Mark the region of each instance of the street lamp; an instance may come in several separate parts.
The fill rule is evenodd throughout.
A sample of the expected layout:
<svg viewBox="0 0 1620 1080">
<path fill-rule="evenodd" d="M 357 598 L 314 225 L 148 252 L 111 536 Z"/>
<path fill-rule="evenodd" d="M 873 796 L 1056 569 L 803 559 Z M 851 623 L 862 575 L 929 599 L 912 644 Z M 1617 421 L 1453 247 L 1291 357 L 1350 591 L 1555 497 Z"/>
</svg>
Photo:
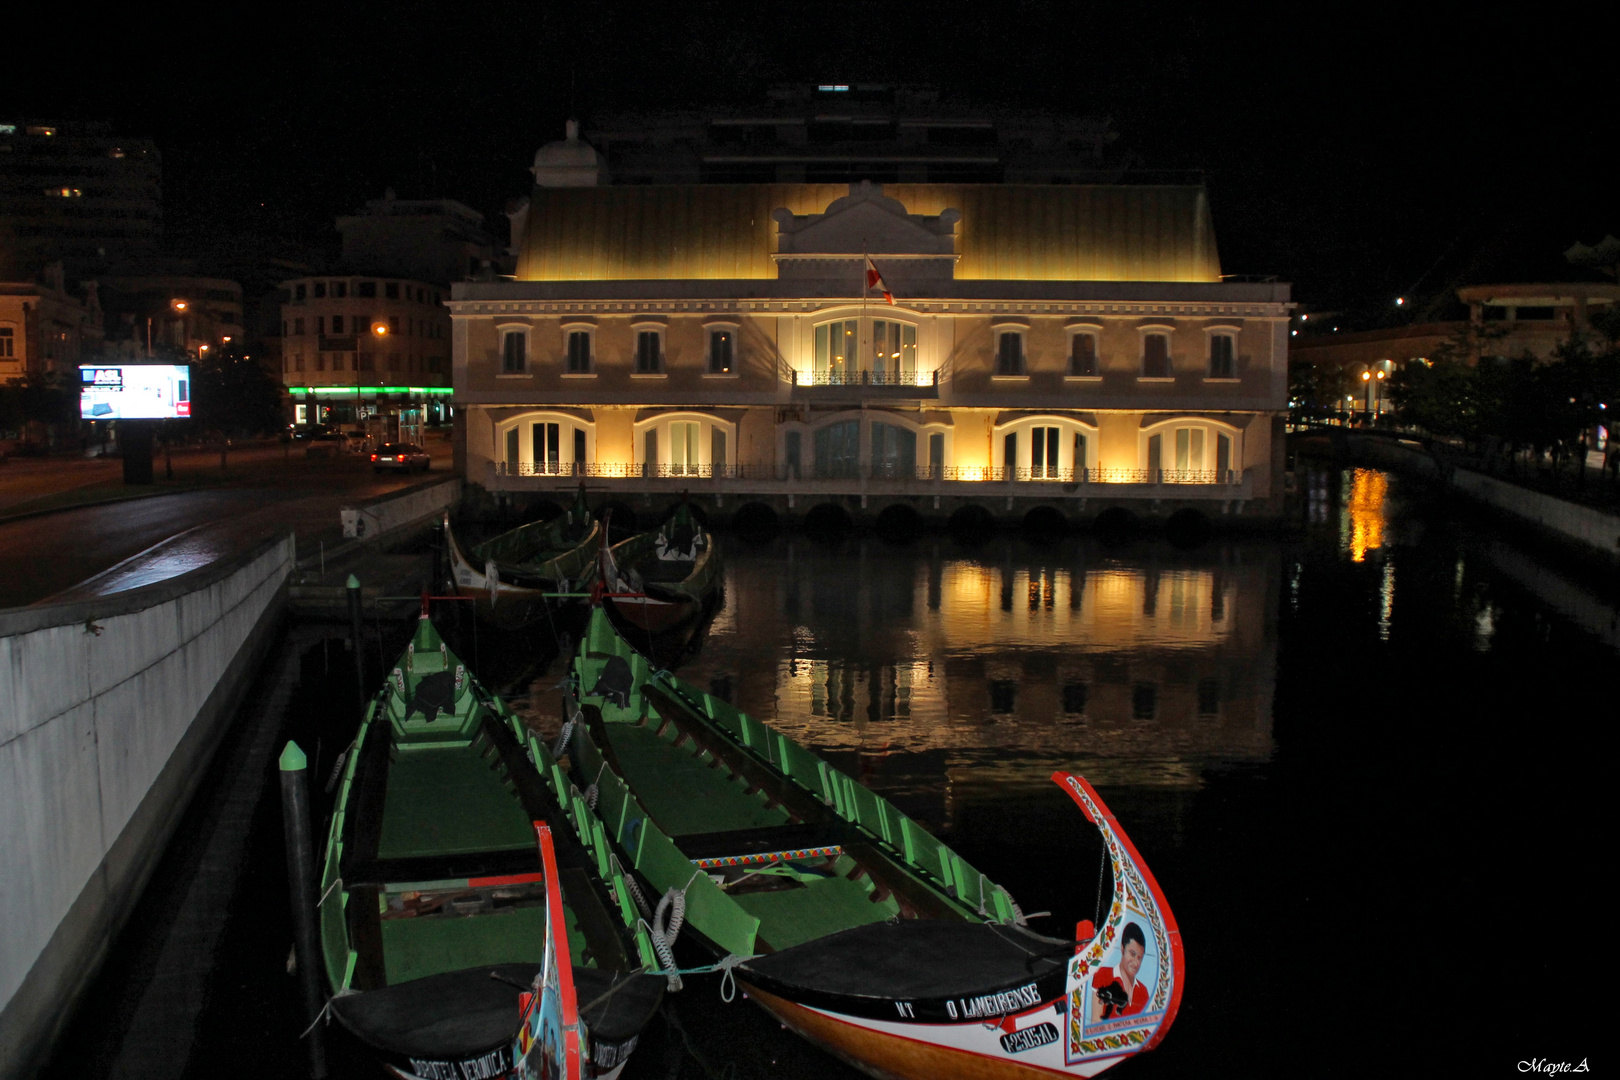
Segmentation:
<svg viewBox="0 0 1620 1080">
<path fill-rule="evenodd" d="M 374 337 L 375 347 L 381 348 L 384 340 L 390 332 L 387 322 L 380 318 L 373 321 L 370 330 Z M 355 418 L 357 425 L 360 419 L 361 366 L 359 353 L 357 350 L 355 359 L 356 381 Z"/>
<path fill-rule="evenodd" d="M 180 320 L 181 338 L 179 345 L 182 352 L 186 350 L 187 344 L 186 321 L 186 314 L 189 309 L 189 302 L 182 298 L 173 298 L 170 303 L 171 310 L 179 316 Z"/>
</svg>

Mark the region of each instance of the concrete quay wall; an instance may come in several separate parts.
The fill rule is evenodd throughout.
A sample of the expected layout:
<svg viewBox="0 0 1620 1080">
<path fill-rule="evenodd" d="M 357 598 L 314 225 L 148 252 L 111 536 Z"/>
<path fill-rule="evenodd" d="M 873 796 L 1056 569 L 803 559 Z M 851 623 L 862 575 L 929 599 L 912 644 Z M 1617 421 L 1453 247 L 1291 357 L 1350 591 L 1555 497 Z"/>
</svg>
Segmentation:
<svg viewBox="0 0 1620 1080">
<path fill-rule="evenodd" d="M 392 494 L 355 507 L 344 507 L 340 512 L 344 536 L 351 539 L 370 539 L 434 516 L 456 503 L 461 493 L 460 477 L 452 477 L 439 482 L 414 488 L 401 493 Z"/>
<path fill-rule="evenodd" d="M 277 630 L 296 554 L 290 531 L 245 554 L 148 587 L 85 601 L 0 611 L 0 912 L 0 1079 L 28 1075 L 40 1064 L 135 902 Z"/>
</svg>

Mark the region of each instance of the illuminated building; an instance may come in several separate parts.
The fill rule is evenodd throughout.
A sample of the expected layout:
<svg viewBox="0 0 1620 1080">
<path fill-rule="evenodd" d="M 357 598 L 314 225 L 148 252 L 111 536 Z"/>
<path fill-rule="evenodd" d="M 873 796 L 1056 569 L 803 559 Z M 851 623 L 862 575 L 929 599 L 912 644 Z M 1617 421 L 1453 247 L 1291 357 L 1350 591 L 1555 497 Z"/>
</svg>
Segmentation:
<svg viewBox="0 0 1620 1080">
<path fill-rule="evenodd" d="M 450 371 L 450 317 L 444 305 L 450 282 L 489 272 L 496 252 L 477 211 L 452 200 L 400 200 L 390 188 L 381 199 L 369 200 L 359 214 L 339 217 L 336 224 L 343 238 L 341 272 L 290 279 L 281 284 L 281 370 L 292 399 L 295 423 L 377 421 L 385 437 L 419 441 L 422 423 L 437 425 L 448 418 Z"/>
<path fill-rule="evenodd" d="M 797 496 L 906 499 L 937 512 L 964 498 L 1055 499 L 1070 512 L 1090 514 L 1117 500 L 1160 512 L 1194 504 L 1209 513 L 1274 513 L 1280 493 L 1281 428 L 1286 395 L 1288 285 L 1223 280 L 1207 196 L 1199 184 L 709 182 L 614 184 L 614 166 L 571 127 L 568 138 L 538 151 L 530 200 L 513 213 L 516 272 L 511 280 L 453 286 L 455 401 L 463 411 L 460 448 L 468 480 L 496 491 L 535 492 L 556 488 L 555 475 L 593 475 L 608 490 L 661 488 L 793 502 Z M 868 257 L 882 284 L 867 289 Z"/>
<path fill-rule="evenodd" d="M 163 234 L 161 156 L 150 139 L 114 135 L 109 123 L 89 121 L 47 121 L 0 115 L 0 252 L 14 273 L 61 259 L 72 277 L 126 258 L 140 258 L 153 254 Z"/>
</svg>

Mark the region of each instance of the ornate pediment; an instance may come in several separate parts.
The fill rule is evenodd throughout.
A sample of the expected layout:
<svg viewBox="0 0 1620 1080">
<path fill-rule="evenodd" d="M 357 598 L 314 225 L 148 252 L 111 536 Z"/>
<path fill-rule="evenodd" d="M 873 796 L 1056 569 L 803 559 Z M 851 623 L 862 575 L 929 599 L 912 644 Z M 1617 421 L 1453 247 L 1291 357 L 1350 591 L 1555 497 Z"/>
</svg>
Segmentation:
<svg viewBox="0 0 1620 1080">
<path fill-rule="evenodd" d="M 822 214 L 797 215 L 782 207 L 771 214 L 778 224 L 777 259 L 845 259 L 866 254 L 874 256 L 903 256 L 954 259 L 955 227 L 961 216 L 956 209 L 946 209 L 936 215 L 910 214 L 899 200 L 883 195 L 881 184 L 864 181 L 850 185 L 849 194 L 833 201 Z"/>
</svg>

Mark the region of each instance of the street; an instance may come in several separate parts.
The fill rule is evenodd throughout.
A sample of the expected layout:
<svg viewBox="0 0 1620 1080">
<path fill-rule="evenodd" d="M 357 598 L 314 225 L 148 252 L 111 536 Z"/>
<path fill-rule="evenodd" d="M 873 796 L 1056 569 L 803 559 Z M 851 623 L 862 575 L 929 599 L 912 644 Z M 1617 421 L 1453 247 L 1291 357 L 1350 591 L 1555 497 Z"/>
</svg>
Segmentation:
<svg viewBox="0 0 1620 1080">
<path fill-rule="evenodd" d="M 298 533 L 301 555 L 315 553 L 323 539 L 329 547 L 339 537 L 339 508 L 421 482 L 423 474 L 377 474 L 362 455 L 310 459 L 299 450 L 284 458 L 280 446 L 234 452 L 221 485 L 216 450 L 176 468 L 177 483 L 194 467 L 218 486 L 72 508 L 0 523 L 0 608 L 33 604 L 86 582 L 61 600 L 118 591 L 169 577 L 252 546 L 288 526 Z M 121 466 L 117 461 L 62 462 L 10 464 L 0 476 L 0 510 L 15 508 L 24 492 L 30 500 L 90 485 L 108 485 L 112 495 Z M 436 439 L 429 443 L 435 466 L 426 478 L 449 475 L 450 444 Z"/>
</svg>

